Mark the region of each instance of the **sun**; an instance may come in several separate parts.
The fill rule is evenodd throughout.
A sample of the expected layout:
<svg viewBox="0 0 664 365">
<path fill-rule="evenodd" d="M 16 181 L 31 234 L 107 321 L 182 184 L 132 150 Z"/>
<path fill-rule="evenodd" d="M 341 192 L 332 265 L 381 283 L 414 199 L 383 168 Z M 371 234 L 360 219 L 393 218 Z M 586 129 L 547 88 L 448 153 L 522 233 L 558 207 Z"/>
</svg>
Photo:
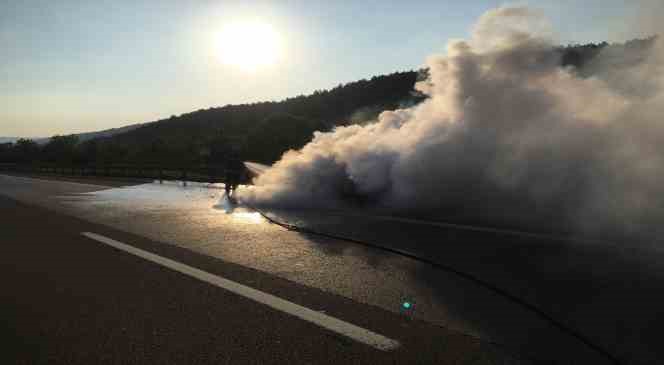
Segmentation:
<svg viewBox="0 0 664 365">
<path fill-rule="evenodd" d="M 246 71 L 254 71 L 275 64 L 278 59 L 280 47 L 280 38 L 278 34 L 271 25 L 261 22 L 240 22 L 226 25 L 219 33 L 216 41 L 218 55 L 221 61 L 225 64 L 239 68 Z"/>
</svg>

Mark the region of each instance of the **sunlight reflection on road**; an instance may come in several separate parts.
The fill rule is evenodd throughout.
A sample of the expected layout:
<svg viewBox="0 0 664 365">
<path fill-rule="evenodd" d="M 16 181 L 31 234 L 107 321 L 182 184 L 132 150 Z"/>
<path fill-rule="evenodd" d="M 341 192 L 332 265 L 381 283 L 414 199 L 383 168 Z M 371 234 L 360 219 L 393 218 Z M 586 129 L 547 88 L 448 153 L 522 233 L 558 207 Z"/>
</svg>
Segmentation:
<svg viewBox="0 0 664 365">
<path fill-rule="evenodd" d="M 589 359 L 585 363 L 597 363 L 588 349 L 563 335 L 527 311 L 466 280 L 417 261 L 340 240 L 334 240 L 288 230 L 263 220 L 250 209 L 230 204 L 225 198 L 223 184 L 215 185 L 175 182 L 153 183 L 130 187 L 103 190 L 103 186 L 84 185 L 65 182 L 0 176 L 0 193 L 24 202 L 50 208 L 92 222 L 260 271 L 307 286 L 315 287 L 365 303 L 493 341 L 520 346 L 535 352 L 549 351 L 552 342 L 577 358 Z M 626 302 L 615 298 L 636 298 L 626 303 L 639 310 L 629 318 L 633 328 L 651 328 L 660 306 L 651 293 L 662 287 L 658 280 L 638 280 L 644 276 L 631 272 L 630 267 L 603 256 L 605 263 L 599 271 L 597 259 L 589 266 L 586 257 L 593 253 L 575 252 L 573 256 L 562 247 L 560 251 L 552 251 L 556 246 L 546 245 L 544 249 L 533 249 L 535 242 L 502 242 L 510 245 L 496 244 L 497 237 L 488 233 L 453 230 L 447 228 L 373 219 L 358 213 L 346 216 L 304 211 L 285 215 L 312 228 L 321 228 L 341 234 L 362 234 L 361 238 L 392 247 L 424 250 L 473 273 L 528 295 L 533 288 L 551 287 L 546 280 L 565 281 L 565 294 L 536 291 L 554 305 L 569 304 L 574 311 L 583 310 L 575 318 L 584 332 L 609 342 L 613 341 L 605 327 L 615 325 L 605 318 L 617 318 L 613 303 L 621 303 L 615 309 L 624 314 Z M 615 287 L 619 292 L 598 293 L 595 279 L 602 271 L 609 280 L 614 272 L 624 279 L 612 286 L 602 285 L 603 291 Z M 590 279 L 584 280 L 584 268 L 592 270 Z M 412 309 L 405 311 L 403 304 L 407 301 Z M 636 345 L 639 350 L 647 349 L 647 345 Z M 658 309 L 641 308 L 641 303 Z M 528 252 L 528 260 L 522 260 L 524 252 Z"/>
<path fill-rule="evenodd" d="M 152 183 L 119 188 L 115 188 L 80 194 L 76 200 L 97 206 L 120 208 L 135 210 L 153 211 L 179 209 L 185 214 L 203 210 L 212 213 L 217 212 L 229 217 L 238 222 L 252 224 L 261 224 L 267 222 L 259 213 L 230 201 L 223 190 L 224 184 L 208 184 L 192 182 L 166 182 L 162 183 L 156 182 Z"/>
</svg>

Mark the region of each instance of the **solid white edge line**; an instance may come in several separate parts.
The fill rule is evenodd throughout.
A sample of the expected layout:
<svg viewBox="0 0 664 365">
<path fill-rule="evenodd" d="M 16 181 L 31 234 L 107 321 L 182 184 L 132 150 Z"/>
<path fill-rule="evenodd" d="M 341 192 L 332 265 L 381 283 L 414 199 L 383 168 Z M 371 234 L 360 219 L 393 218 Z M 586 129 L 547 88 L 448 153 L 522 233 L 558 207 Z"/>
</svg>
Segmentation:
<svg viewBox="0 0 664 365">
<path fill-rule="evenodd" d="M 394 350 L 400 346 L 399 342 L 366 329 L 299 305 L 275 296 L 187 265 L 143 250 L 95 233 L 87 232 L 80 233 L 86 237 L 160 265 L 247 298 L 263 304 L 277 310 L 294 316 L 334 332 L 383 351 Z"/>
</svg>

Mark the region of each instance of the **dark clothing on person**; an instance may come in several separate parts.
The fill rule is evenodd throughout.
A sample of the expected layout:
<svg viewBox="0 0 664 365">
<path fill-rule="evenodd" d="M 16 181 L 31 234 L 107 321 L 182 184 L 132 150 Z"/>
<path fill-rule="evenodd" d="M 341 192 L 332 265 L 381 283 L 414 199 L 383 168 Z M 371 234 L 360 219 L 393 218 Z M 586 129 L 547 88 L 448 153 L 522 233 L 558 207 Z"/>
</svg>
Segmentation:
<svg viewBox="0 0 664 365">
<path fill-rule="evenodd" d="M 226 194 L 230 197 L 231 193 L 235 191 L 240 182 L 242 174 L 244 170 L 244 165 L 241 159 L 233 158 L 228 161 L 226 168 L 225 181 L 225 186 Z"/>
</svg>

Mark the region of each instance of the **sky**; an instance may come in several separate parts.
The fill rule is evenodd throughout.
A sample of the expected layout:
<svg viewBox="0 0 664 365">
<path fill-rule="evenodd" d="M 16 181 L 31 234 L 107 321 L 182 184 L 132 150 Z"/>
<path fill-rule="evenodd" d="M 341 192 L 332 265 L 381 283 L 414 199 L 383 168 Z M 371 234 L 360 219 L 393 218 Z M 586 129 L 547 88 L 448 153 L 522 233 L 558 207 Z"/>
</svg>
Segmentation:
<svg viewBox="0 0 664 365">
<path fill-rule="evenodd" d="M 156 120 L 204 108 L 268 100 L 276 101 L 376 75 L 420 68 L 429 54 L 444 52 L 448 38 L 466 38 L 475 20 L 485 11 L 507 3 L 503 1 L 478 0 L 386 1 L 321 1 L 317 0 L 265 1 L 146 0 L 80 1 L 12 1 L 0 0 L 0 107 L 0 136 L 39 137 L 93 131 Z M 628 27 L 639 12 L 639 0 L 531 0 L 518 2 L 541 10 L 549 17 L 560 43 L 617 42 L 645 35 Z M 278 36 L 279 42 L 274 61 L 255 69 L 247 70 L 225 62 L 220 57 L 219 34 L 231 23 L 268 24 Z"/>
</svg>

